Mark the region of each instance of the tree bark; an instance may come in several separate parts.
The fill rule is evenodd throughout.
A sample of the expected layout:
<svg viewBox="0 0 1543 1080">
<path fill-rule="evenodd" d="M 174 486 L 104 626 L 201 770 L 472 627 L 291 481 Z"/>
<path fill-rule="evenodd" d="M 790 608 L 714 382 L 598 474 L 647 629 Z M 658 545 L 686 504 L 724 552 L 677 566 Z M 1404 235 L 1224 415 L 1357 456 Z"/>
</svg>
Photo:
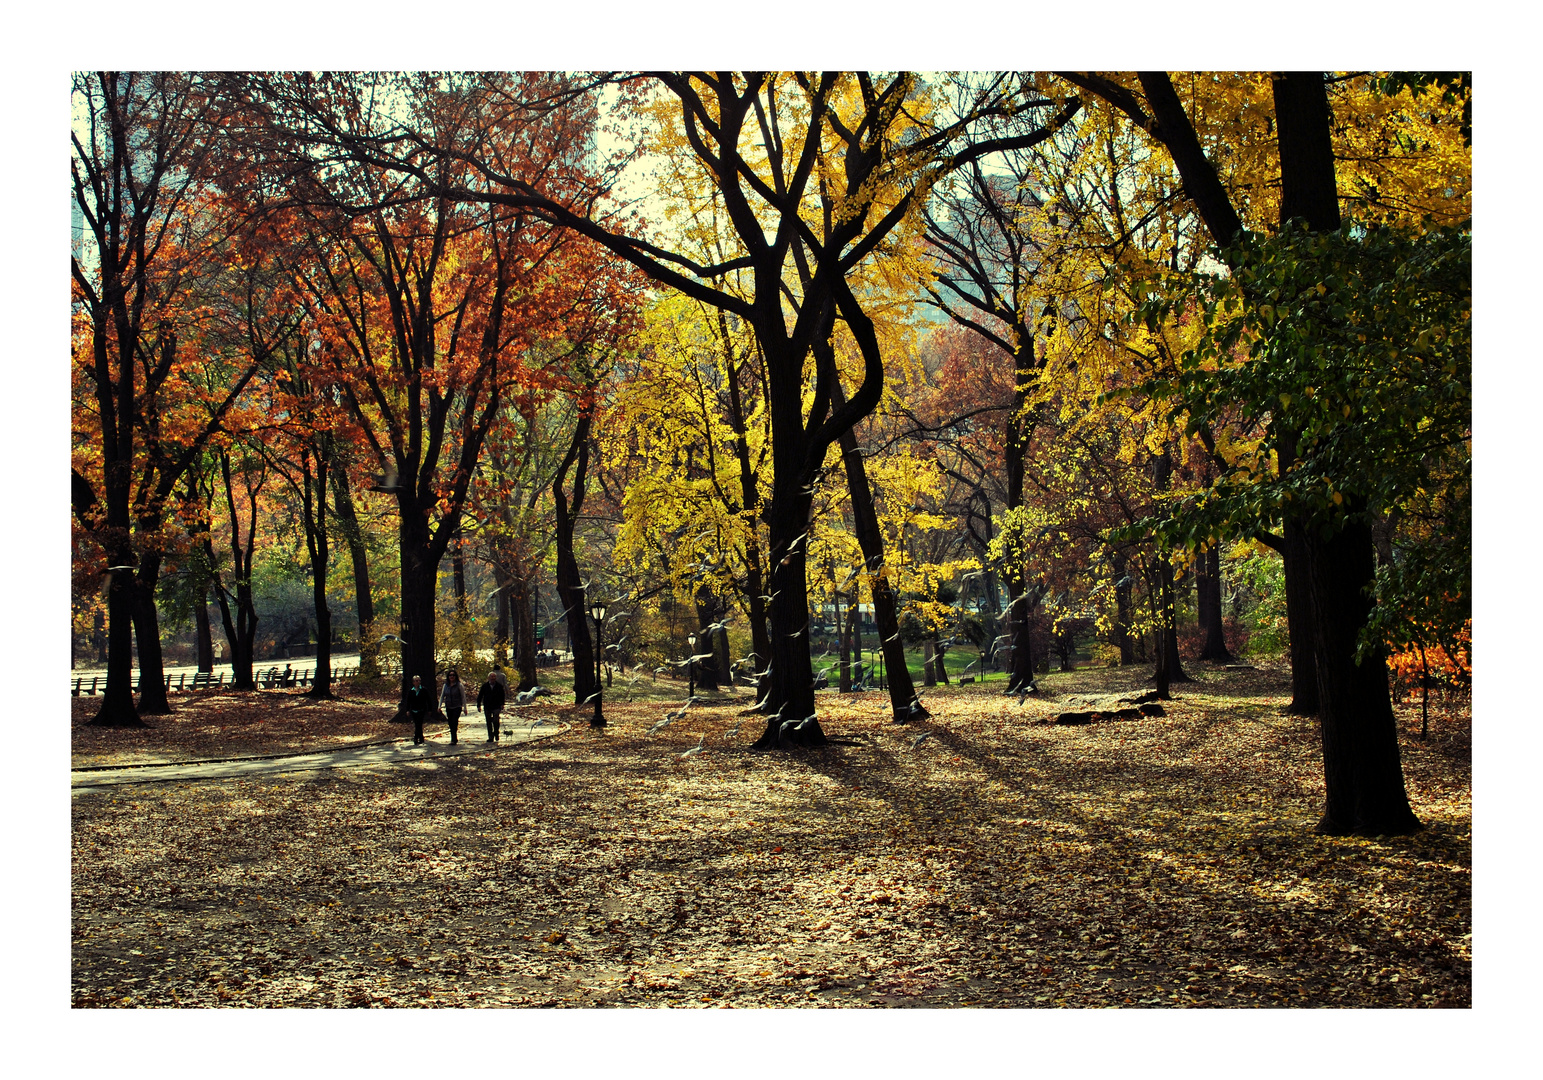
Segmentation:
<svg viewBox="0 0 1543 1080">
<path fill-rule="evenodd" d="M 716 600 L 705 583 L 699 585 L 694 596 L 694 604 L 698 625 L 694 654 L 712 653 L 711 658 L 695 663 L 696 680 L 699 689 L 715 691 L 719 690 L 720 672 L 717 662 L 717 651 L 712 632 L 708 629 L 716 620 L 719 609 Z"/>
<path fill-rule="evenodd" d="M 557 586 L 572 655 L 575 703 L 583 704 L 599 689 L 595 685 L 593 644 L 588 628 L 587 603 L 589 599 L 581 579 L 574 552 L 574 520 L 580 512 L 584 501 L 591 418 L 587 412 L 579 418 L 568 452 L 553 481 L 552 487 L 556 513 Z M 571 507 L 568 495 L 563 489 L 569 468 L 576 463 Z"/>
<path fill-rule="evenodd" d="M 336 514 L 350 552 L 356 601 L 358 647 L 360 655 L 360 676 L 370 679 L 379 675 L 379 640 L 375 631 L 373 605 L 369 573 L 368 558 L 359 521 L 351 496 L 346 472 L 339 462 L 330 471 Z"/>
<path fill-rule="evenodd" d="M 1316 653 L 1327 804 L 1317 830 L 1323 834 L 1396 835 L 1417 831 L 1421 826 L 1408 803 L 1401 767 L 1396 725 L 1391 705 L 1383 650 L 1372 650 L 1359 664 L 1355 660 L 1358 634 L 1372 613 L 1373 601 L 1364 591 L 1373 579 L 1375 563 L 1371 530 L 1360 518 L 1354 518 L 1330 538 L 1308 533 L 1311 596 L 1317 630 Z"/>
<path fill-rule="evenodd" d="M 1225 643 L 1219 546 L 1213 545 L 1205 551 L 1197 555 L 1195 576 L 1199 625 L 1204 637 L 1199 659 L 1204 661 L 1227 662 L 1233 658 Z"/>
<path fill-rule="evenodd" d="M 197 655 L 197 671 L 201 673 L 212 673 L 214 660 L 211 621 L 209 616 L 207 586 L 196 590 L 193 609 Z"/>
<path fill-rule="evenodd" d="M 492 565 L 496 592 L 495 599 L 495 620 L 493 638 L 493 649 L 494 663 L 500 666 L 513 666 L 511 648 L 513 641 L 512 635 L 513 601 L 509 594 L 511 590 L 519 588 L 523 583 L 515 580 L 496 560 Z"/>
<path fill-rule="evenodd" d="M 1309 586 L 1310 569 L 1306 527 L 1298 515 L 1287 515 L 1283 521 L 1282 545 L 1280 549 L 1286 599 L 1289 646 L 1292 675 L 1292 698 L 1286 712 L 1296 715 L 1316 715 L 1319 708 L 1319 687 L 1316 669 L 1316 624 Z M 1277 454 L 1283 469 L 1297 460 L 1295 432 L 1282 431 L 1278 437 Z"/>
<path fill-rule="evenodd" d="M 158 614 L 155 603 L 155 586 L 162 558 L 158 551 L 147 550 L 141 556 L 136 583 L 133 619 L 138 650 L 139 682 L 139 700 L 137 706 L 140 715 L 166 715 L 172 712 L 168 699 L 164 679 L 163 655 L 159 635 Z"/>
<path fill-rule="evenodd" d="M 1370 835 L 1411 833 L 1421 827 L 1406 796 L 1384 656 L 1380 646 L 1356 663 L 1358 639 L 1374 607 L 1375 548 L 1371 529 L 1364 518 L 1366 507 L 1352 500 L 1342 526 L 1330 522 L 1303 531 L 1312 616 L 1320 724 L 1323 738 L 1327 801 L 1319 832 Z M 1331 133 L 1331 116 L 1322 72 L 1286 72 L 1273 81 L 1282 173 L 1281 221 L 1300 218 L 1315 232 L 1339 228 L 1340 220 Z"/>
<path fill-rule="evenodd" d="M 313 606 L 317 637 L 314 675 L 308 696 L 318 699 L 333 699 L 331 664 L 332 630 L 331 615 L 326 593 L 330 564 L 330 548 L 326 521 L 328 456 L 323 453 L 311 454 L 303 451 L 301 455 L 301 484 L 303 525 L 312 572 Z M 313 459 L 315 464 L 314 473 L 310 465 Z"/>
<path fill-rule="evenodd" d="M 887 682 L 893 716 L 897 723 L 930 715 L 920 705 L 905 659 L 905 644 L 899 633 L 896 595 L 886 567 L 882 533 L 877 520 L 876 509 L 854 428 L 848 428 L 839 438 L 852 507 L 855 533 L 868 571 L 877 632 L 885 661 Z M 833 402 L 839 408 L 846 403 L 838 381 L 833 390 Z M 834 367 L 834 356 L 825 359 Z M 829 349 L 828 340 L 823 347 Z"/>
<path fill-rule="evenodd" d="M 402 692 L 404 698 L 415 674 L 425 687 L 436 687 L 435 654 L 438 560 L 429 549 L 429 529 L 426 515 L 408 512 L 405 507 L 400 515 L 399 538 L 401 557 L 401 602 L 399 633 L 402 662 Z M 439 716 L 437 703 L 431 705 L 425 717 Z M 400 708 L 394 720 L 406 722 L 409 718 Z"/>
<path fill-rule="evenodd" d="M 532 594 L 534 586 L 521 579 L 517 582 L 510 599 L 510 615 L 517 638 L 519 685 L 520 690 L 528 690 L 538 684 L 537 649 Z"/>
</svg>

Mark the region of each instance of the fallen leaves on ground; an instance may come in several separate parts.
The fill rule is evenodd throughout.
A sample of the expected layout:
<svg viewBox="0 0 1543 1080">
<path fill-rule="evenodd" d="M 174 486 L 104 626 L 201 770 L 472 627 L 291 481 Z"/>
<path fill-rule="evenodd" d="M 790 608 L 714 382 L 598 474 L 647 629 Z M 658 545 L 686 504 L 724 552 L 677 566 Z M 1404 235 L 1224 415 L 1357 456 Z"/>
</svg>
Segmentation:
<svg viewBox="0 0 1543 1080">
<path fill-rule="evenodd" d="M 1047 693 L 1024 703 L 964 687 L 929 692 L 930 721 L 897 727 L 883 713 L 884 695 L 819 696 L 822 725 L 851 744 L 789 754 L 749 752 L 764 723 L 752 716 L 727 740 L 744 700 L 701 708 L 654 736 L 659 705 L 607 705 L 608 731 L 593 735 L 570 707 L 550 710 L 575 726 L 543 742 L 412 765 L 84 792 L 74 796 L 73 1002 L 78 1006 L 1283 1006 L 1468 1006 L 1470 1002 L 1470 800 L 1466 706 L 1439 716 L 1430 742 L 1403 741 L 1410 798 L 1427 829 L 1410 837 L 1361 839 L 1312 835 L 1323 792 L 1314 720 L 1282 715 L 1288 691 L 1283 673 L 1201 670 L 1204 682 L 1179 686 L 1165 717 L 1068 727 L 1029 726 L 1066 694 L 1138 689 L 1141 672 L 1092 670 L 1046 679 Z M 705 751 L 679 757 L 705 735 Z"/>
<path fill-rule="evenodd" d="M 410 724 L 389 723 L 399 700 L 394 695 L 347 690 L 330 700 L 311 698 L 304 689 L 245 691 L 213 690 L 171 695 L 172 714 L 143 716 L 146 728 L 96 728 L 88 724 L 101 708 L 101 698 L 72 697 L 72 766 L 76 768 L 134 765 L 183 761 L 306 753 L 364 745 L 412 735 Z"/>
</svg>

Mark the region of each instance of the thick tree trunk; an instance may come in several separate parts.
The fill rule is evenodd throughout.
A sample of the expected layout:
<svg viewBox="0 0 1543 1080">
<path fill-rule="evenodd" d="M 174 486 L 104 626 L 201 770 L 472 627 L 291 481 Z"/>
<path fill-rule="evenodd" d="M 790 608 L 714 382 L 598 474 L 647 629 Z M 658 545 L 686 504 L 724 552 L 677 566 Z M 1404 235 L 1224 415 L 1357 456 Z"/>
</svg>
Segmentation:
<svg viewBox="0 0 1543 1080">
<path fill-rule="evenodd" d="M 161 560 L 160 553 L 148 551 L 142 556 L 136 582 L 133 618 L 138 651 L 139 691 L 138 711 L 140 715 L 164 715 L 172 713 L 166 691 L 158 618 L 154 597 Z"/>
<path fill-rule="evenodd" d="M 1308 534 L 1311 595 L 1316 626 L 1316 655 L 1327 802 L 1317 831 L 1328 834 L 1390 835 L 1410 833 L 1421 827 L 1407 800 L 1383 652 L 1375 649 L 1358 664 L 1355 660 L 1358 636 L 1371 614 L 1373 601 L 1367 592 L 1374 577 L 1374 553 L 1370 527 L 1356 518 L 1328 539 Z"/>
<path fill-rule="evenodd" d="M 402 524 L 399 531 L 401 551 L 401 607 L 399 636 L 402 661 L 402 693 L 404 697 L 416 674 L 425 687 L 436 686 L 435 643 L 437 612 L 437 560 L 433 559 L 429 550 L 427 522 L 422 516 L 404 511 L 401 516 Z M 401 721 L 409 719 L 400 709 L 395 719 Z M 432 715 L 439 715 L 436 704 L 431 710 Z"/>
<path fill-rule="evenodd" d="M 125 542 L 107 549 L 108 564 L 125 568 L 109 572 L 107 599 L 107 682 L 102 702 L 96 715 L 90 722 L 92 726 L 109 727 L 146 727 L 136 710 L 133 695 L 133 619 L 135 592 L 133 571 L 129 564 L 133 554 L 127 543 L 127 529 L 123 529 Z"/>
<path fill-rule="evenodd" d="M 1219 547 L 1214 545 L 1197 556 L 1195 576 L 1199 625 L 1204 637 L 1199 659 L 1204 661 L 1227 662 L 1233 659 L 1225 641 Z"/>
<path fill-rule="evenodd" d="M 236 595 L 236 641 L 232 643 L 233 655 L 233 689 L 256 689 L 254 670 L 255 656 L 255 640 L 259 619 L 255 610 L 255 602 L 248 572 L 237 584 Z"/>
<path fill-rule="evenodd" d="M 1272 79 L 1281 167 L 1281 200 L 1278 217 L 1282 225 L 1298 218 L 1314 231 L 1333 231 L 1341 225 L 1327 94 L 1322 72 L 1284 72 Z M 1314 715 L 1321 707 L 1321 678 L 1315 668 L 1320 651 L 1316 642 L 1319 626 L 1311 596 L 1311 549 L 1305 524 L 1290 516 L 1284 521 L 1283 569 L 1286 580 L 1287 613 L 1293 676 L 1293 699 L 1287 711 L 1301 715 Z M 1297 431 L 1281 430 L 1276 451 L 1282 471 L 1297 460 Z"/>
<path fill-rule="evenodd" d="M 931 688 L 937 686 L 936 659 L 936 646 L 934 638 L 927 638 L 922 641 L 923 687 Z"/>
<path fill-rule="evenodd" d="M 806 583 L 807 537 L 812 495 L 786 490 L 791 486 L 779 469 L 768 520 L 771 540 L 771 653 L 768 701 L 775 711 L 768 718 L 767 727 L 753 748 L 823 745 L 827 740 L 815 714 Z"/>
<path fill-rule="evenodd" d="M 1015 592 L 1009 606 L 1009 635 L 1010 643 L 1009 680 L 1008 693 L 1035 689 L 1034 660 L 1031 637 L 1031 610 L 1038 598 L 1025 587 L 1021 570 L 1008 581 Z"/>
<path fill-rule="evenodd" d="M 1290 516 L 1283 521 L 1282 556 L 1292 680 L 1292 698 L 1286 712 L 1296 715 L 1317 715 L 1319 708 L 1319 685 L 1316 667 L 1316 624 L 1309 580 L 1310 571 L 1306 528 L 1298 517 Z"/>
</svg>

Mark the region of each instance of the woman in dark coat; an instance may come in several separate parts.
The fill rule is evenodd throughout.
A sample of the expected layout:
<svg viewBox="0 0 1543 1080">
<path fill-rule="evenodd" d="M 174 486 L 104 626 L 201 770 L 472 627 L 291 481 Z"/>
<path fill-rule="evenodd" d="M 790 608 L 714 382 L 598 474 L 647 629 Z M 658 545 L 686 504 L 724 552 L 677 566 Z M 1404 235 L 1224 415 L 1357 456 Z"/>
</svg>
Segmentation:
<svg viewBox="0 0 1543 1080">
<path fill-rule="evenodd" d="M 447 719 L 453 745 L 458 742 L 458 719 L 464 707 L 465 701 L 465 693 L 456 670 L 451 668 L 446 675 L 446 679 L 440 695 L 440 701 Z"/>
<path fill-rule="evenodd" d="M 420 676 L 414 675 L 411 686 L 404 695 L 402 706 L 414 722 L 414 746 L 424 743 L 423 726 L 424 716 L 433 701 L 432 692 L 422 686 Z"/>
<path fill-rule="evenodd" d="M 500 714 L 506 700 L 506 695 L 503 687 L 491 672 L 488 678 L 479 689 L 476 701 L 476 706 L 484 712 L 488 735 L 487 741 L 498 742 L 501 731 Z"/>
</svg>

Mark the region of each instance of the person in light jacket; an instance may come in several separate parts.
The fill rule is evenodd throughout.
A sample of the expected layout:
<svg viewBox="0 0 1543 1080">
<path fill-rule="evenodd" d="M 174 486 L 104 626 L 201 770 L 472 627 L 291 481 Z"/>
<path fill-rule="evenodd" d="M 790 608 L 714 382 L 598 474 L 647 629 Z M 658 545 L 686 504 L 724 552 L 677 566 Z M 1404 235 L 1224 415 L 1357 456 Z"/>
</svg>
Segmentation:
<svg viewBox="0 0 1543 1080">
<path fill-rule="evenodd" d="M 465 693 L 456 670 L 452 669 L 447 672 L 445 682 L 440 695 L 440 702 L 447 720 L 451 736 L 450 742 L 454 746 L 458 741 L 458 720 L 465 704 Z"/>
<path fill-rule="evenodd" d="M 476 701 L 477 707 L 483 711 L 486 722 L 489 742 L 498 742 L 501 730 L 500 714 L 506 700 L 505 688 L 495 676 L 496 672 L 490 672 L 488 679 L 480 686 Z"/>
</svg>

